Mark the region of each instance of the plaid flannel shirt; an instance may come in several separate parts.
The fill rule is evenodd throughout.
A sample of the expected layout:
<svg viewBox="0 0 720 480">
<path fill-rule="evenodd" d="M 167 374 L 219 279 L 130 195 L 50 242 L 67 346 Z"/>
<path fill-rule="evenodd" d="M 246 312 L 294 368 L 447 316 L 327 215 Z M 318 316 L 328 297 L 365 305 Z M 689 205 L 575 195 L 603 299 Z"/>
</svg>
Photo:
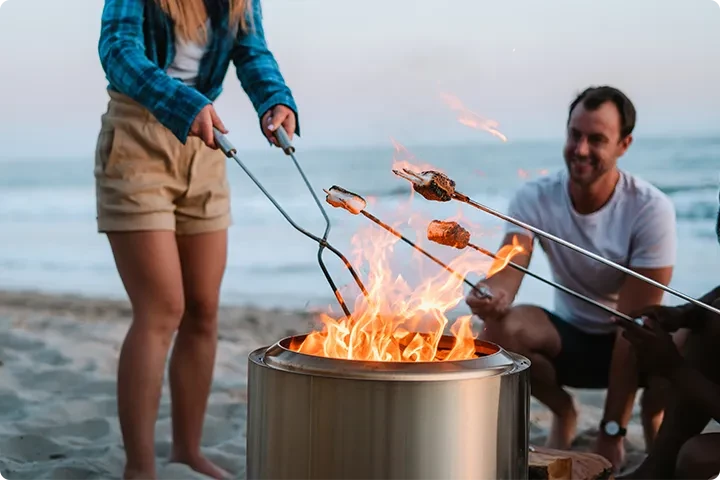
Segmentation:
<svg viewBox="0 0 720 480">
<path fill-rule="evenodd" d="M 145 107 L 182 142 L 186 142 L 192 123 L 201 109 L 216 100 L 222 90 L 222 84 L 232 60 L 236 68 L 237 76 L 259 117 L 276 105 L 282 104 L 292 109 L 297 116 L 297 109 L 291 91 L 286 85 L 275 59 L 265 42 L 260 0 L 253 0 L 251 26 L 250 31 L 233 34 L 230 29 L 227 12 L 222 12 L 224 21 L 213 22 L 213 31 L 208 40 L 207 51 L 200 63 L 196 84 L 194 88 L 164 73 L 174 59 L 175 45 L 172 21 L 154 0 L 105 0 L 98 49 L 101 62 L 111 89 L 127 95 Z M 299 122 L 296 130 L 299 136 Z"/>
</svg>

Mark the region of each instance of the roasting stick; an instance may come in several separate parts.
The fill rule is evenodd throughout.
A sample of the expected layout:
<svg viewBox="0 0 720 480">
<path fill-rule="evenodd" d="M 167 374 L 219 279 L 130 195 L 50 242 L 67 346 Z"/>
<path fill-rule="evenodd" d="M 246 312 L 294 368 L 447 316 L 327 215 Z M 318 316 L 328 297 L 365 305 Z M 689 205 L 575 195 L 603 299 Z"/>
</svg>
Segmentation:
<svg viewBox="0 0 720 480">
<path fill-rule="evenodd" d="M 473 249 L 496 260 L 505 261 L 492 252 L 474 244 L 470 243 L 470 232 L 455 222 L 434 220 L 428 225 L 427 234 L 429 240 L 439 244 L 456 248 L 461 249 L 468 247 Z M 599 308 L 616 317 L 632 322 L 643 324 L 641 319 L 636 320 L 612 308 L 602 304 L 553 281 L 546 279 L 519 265 L 510 261 L 506 264 L 515 269 L 540 281 Z"/>
<path fill-rule="evenodd" d="M 644 276 L 634 271 L 586 250 L 562 239 L 483 205 L 473 200 L 469 197 L 455 190 L 455 182 L 444 174 L 436 171 L 424 171 L 419 174 L 408 169 L 392 170 L 398 176 L 411 182 L 413 190 L 428 200 L 446 202 L 453 199 L 469 205 L 536 234 L 573 250 L 586 256 L 674 295 L 707 310 L 720 315 L 720 310 L 697 300 L 685 294 Z"/>
<path fill-rule="evenodd" d="M 337 186 L 333 186 L 328 190 L 322 190 L 327 194 L 326 201 L 331 205 L 337 208 L 342 208 L 354 215 L 361 214 L 382 228 L 386 230 L 403 241 L 410 246 L 424 255 L 468 285 L 479 295 L 486 298 L 492 298 L 492 293 L 486 288 L 479 287 L 471 282 L 437 258 L 407 238 L 398 231 L 365 210 L 367 203 L 363 197 L 354 193 Z"/>
<path fill-rule="evenodd" d="M 214 128 L 214 134 L 216 142 L 223 153 L 229 158 L 233 158 L 237 163 L 283 216 L 295 229 L 317 242 L 321 246 L 318 255 L 318 261 L 325 277 L 332 289 L 334 294 L 347 318 L 351 318 L 351 313 L 322 260 L 322 249 L 326 248 L 339 257 L 350 272 L 363 294 L 367 297 L 368 293 L 360 278 L 350 263 L 344 255 L 327 241 L 329 230 L 329 219 L 320 205 L 320 207 L 325 217 L 327 226 L 322 239 L 304 229 L 297 224 L 293 220 L 243 163 L 237 154 L 237 150 L 222 132 Z M 295 149 L 289 144 L 286 132 L 281 126 L 278 132 L 282 132 L 279 137 L 284 133 L 284 139 L 278 138 L 285 152 Z M 307 184 L 309 184 L 293 155 L 293 159 L 297 167 Z M 318 198 L 313 194 L 316 200 Z"/>
</svg>

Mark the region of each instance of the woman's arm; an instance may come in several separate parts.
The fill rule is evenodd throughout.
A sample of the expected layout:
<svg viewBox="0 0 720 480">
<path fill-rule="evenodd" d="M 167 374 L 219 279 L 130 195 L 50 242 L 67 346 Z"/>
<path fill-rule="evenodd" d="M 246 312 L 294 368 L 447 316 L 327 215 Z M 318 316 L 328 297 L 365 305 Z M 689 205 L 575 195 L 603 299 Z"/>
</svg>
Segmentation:
<svg viewBox="0 0 720 480">
<path fill-rule="evenodd" d="M 295 113 L 296 121 L 296 134 L 300 135 L 300 131 L 297 108 L 291 92 L 287 86 L 274 57 L 267 47 L 262 22 L 262 8 L 259 0 L 252 0 L 253 9 L 252 14 L 252 20 L 249 24 L 249 31 L 245 32 L 239 30 L 232 54 L 232 60 L 235 65 L 238 79 L 253 105 L 260 118 L 275 105 L 285 105 Z"/>
<path fill-rule="evenodd" d="M 165 72 L 146 57 L 143 28 L 145 0 L 105 0 L 101 23 L 101 33 L 98 47 L 101 63 L 108 79 L 115 88 L 144 106 L 183 143 L 185 143 L 193 121 L 202 108 L 212 102 L 196 90 L 169 76 Z"/>
</svg>

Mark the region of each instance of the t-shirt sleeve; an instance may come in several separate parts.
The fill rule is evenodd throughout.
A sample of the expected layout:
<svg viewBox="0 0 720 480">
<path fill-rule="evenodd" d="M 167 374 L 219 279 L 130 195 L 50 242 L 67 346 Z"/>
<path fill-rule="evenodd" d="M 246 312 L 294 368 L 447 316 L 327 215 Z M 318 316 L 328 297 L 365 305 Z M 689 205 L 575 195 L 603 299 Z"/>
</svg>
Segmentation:
<svg viewBox="0 0 720 480">
<path fill-rule="evenodd" d="M 507 214 L 508 216 L 534 227 L 538 228 L 537 208 L 538 196 L 535 188 L 530 185 L 526 185 L 519 189 L 509 203 Z M 534 239 L 536 234 L 524 228 L 509 222 L 505 222 L 505 234 L 512 234 L 525 235 Z"/>
<path fill-rule="evenodd" d="M 659 197 L 652 200 L 644 207 L 638 216 L 636 221 L 632 239 L 632 247 L 630 259 L 630 267 L 641 268 L 657 268 L 674 266 L 676 259 L 677 238 L 676 225 L 676 213 L 673 203 L 666 197 Z"/>
</svg>

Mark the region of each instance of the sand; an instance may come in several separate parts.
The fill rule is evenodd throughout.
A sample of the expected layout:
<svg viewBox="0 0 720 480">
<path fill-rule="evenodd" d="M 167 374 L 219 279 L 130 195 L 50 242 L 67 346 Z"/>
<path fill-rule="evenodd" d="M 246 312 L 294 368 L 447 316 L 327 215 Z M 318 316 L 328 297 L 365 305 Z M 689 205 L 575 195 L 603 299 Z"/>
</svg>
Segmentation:
<svg viewBox="0 0 720 480">
<path fill-rule="evenodd" d="M 118 353 L 129 322 L 130 310 L 126 302 L 40 294 L 0 292 L 0 471 L 6 479 L 103 479 L 120 478 L 124 462 L 115 398 L 115 375 Z M 290 334 L 311 328 L 313 320 L 309 314 L 240 307 L 222 308 L 220 316 L 220 335 L 215 378 L 206 419 L 203 448 L 209 458 L 239 478 L 245 475 L 246 357 L 250 351 Z M 180 465 L 167 463 L 170 446 L 169 393 L 164 389 L 156 432 L 159 477 L 164 479 L 205 478 Z M 577 448 L 582 451 L 591 448 L 602 413 L 605 392 L 577 391 L 580 413 Z M 545 409 L 533 400 L 531 415 L 531 443 L 543 444 L 551 418 Z M 629 467 L 642 460 L 643 445 L 637 406 L 627 440 Z"/>
</svg>

